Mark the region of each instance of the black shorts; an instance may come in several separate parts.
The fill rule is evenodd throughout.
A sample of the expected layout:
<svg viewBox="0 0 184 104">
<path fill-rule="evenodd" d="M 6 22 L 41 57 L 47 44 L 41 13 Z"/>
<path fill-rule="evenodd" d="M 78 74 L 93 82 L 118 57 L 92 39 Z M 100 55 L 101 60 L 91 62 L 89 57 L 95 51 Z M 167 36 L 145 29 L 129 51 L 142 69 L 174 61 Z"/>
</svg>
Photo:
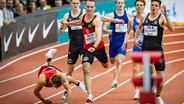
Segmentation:
<svg viewBox="0 0 184 104">
<path fill-rule="evenodd" d="M 87 62 L 89 62 L 92 66 L 92 64 L 94 60 L 94 56 L 102 63 L 107 63 L 108 62 L 108 58 L 105 50 L 105 47 L 103 47 L 99 49 L 92 53 L 86 50 L 84 50 L 82 61 L 82 63 Z"/>
<path fill-rule="evenodd" d="M 165 71 L 165 60 L 163 51 L 161 51 L 162 53 L 161 60 L 160 58 L 160 63 L 156 64 L 157 63 L 153 63 L 155 67 L 156 71 Z M 144 50 L 146 49 L 142 50 L 143 51 L 159 51 L 157 50 Z"/>
<path fill-rule="evenodd" d="M 79 45 L 71 44 L 69 44 L 68 58 L 68 64 L 75 64 L 80 54 L 81 56 L 83 52 L 83 44 Z"/>
</svg>

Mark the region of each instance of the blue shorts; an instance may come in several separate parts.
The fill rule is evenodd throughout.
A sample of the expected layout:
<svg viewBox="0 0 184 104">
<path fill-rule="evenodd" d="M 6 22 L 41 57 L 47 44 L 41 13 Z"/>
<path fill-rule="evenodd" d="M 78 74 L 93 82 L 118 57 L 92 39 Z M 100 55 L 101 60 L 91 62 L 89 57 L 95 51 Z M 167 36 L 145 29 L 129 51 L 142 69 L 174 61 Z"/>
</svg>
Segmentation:
<svg viewBox="0 0 184 104">
<path fill-rule="evenodd" d="M 138 42 L 140 44 L 140 48 L 137 47 L 134 43 L 134 46 L 133 46 L 133 52 L 139 52 L 142 51 L 142 44 L 143 44 L 143 42 Z M 141 48 L 141 49 L 140 49 Z"/>
<path fill-rule="evenodd" d="M 109 52 L 109 56 L 110 58 L 114 58 L 119 54 L 121 54 L 125 56 L 126 54 L 126 49 L 124 50 L 122 49 L 123 41 L 110 41 Z M 127 49 L 127 46 L 126 47 Z"/>
</svg>

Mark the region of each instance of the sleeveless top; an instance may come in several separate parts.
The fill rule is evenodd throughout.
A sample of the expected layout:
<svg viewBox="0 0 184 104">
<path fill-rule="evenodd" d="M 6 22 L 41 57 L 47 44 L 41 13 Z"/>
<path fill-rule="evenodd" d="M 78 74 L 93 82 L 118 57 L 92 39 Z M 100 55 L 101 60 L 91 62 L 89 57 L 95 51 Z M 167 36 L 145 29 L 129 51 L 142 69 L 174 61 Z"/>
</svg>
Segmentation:
<svg viewBox="0 0 184 104">
<path fill-rule="evenodd" d="M 154 20 L 152 21 L 148 19 L 150 18 L 148 18 L 150 14 L 151 13 L 149 13 L 146 18 L 143 24 L 144 28 L 144 35 L 143 46 L 143 50 L 154 50 L 161 51 L 163 50 L 162 46 L 162 42 L 163 32 L 164 28 L 159 25 L 159 21 L 161 14 Z"/>
<path fill-rule="evenodd" d="M 52 75 L 56 74 L 56 70 L 61 71 L 59 72 L 63 72 L 57 68 L 53 66 L 48 66 L 44 65 L 46 66 L 42 66 L 39 71 L 38 76 L 43 73 L 45 75 L 46 79 L 46 85 L 44 86 L 49 87 L 53 87 L 52 84 L 50 84 L 48 83 L 50 78 L 52 77 Z"/>
<path fill-rule="evenodd" d="M 86 49 L 86 50 L 94 45 L 95 41 L 96 41 L 95 28 L 95 27 L 92 22 L 93 22 L 93 21 L 96 17 L 97 15 L 94 16 L 94 17 L 90 22 L 86 23 L 84 19 L 86 14 L 83 16 L 82 23 L 82 29 L 84 41 L 84 49 Z M 104 46 L 104 42 L 102 39 L 99 44 L 96 48 L 96 50 L 97 50 L 103 47 Z"/>
<path fill-rule="evenodd" d="M 133 29 L 134 33 L 136 33 L 136 30 L 139 24 L 136 19 L 136 16 L 134 16 L 133 23 Z M 144 30 L 143 28 L 137 40 L 139 43 L 142 43 L 143 41 Z M 133 35 L 135 36 L 135 34 Z"/>
<path fill-rule="evenodd" d="M 82 26 L 79 26 L 71 25 L 69 26 L 68 27 L 69 32 L 68 30 L 69 35 L 70 43 L 72 43 L 76 45 L 83 45 L 82 30 Z M 83 12 L 81 11 L 83 11 L 81 8 L 80 13 L 77 17 L 72 17 L 71 12 L 70 10 L 69 15 L 67 22 L 68 20 L 68 22 L 76 20 L 80 20 L 80 16 L 81 16 Z"/>
<path fill-rule="evenodd" d="M 113 13 L 114 13 L 114 19 L 120 19 L 124 20 L 124 24 L 112 22 L 110 24 L 110 29 L 112 30 L 111 39 L 109 40 L 114 41 L 122 41 L 123 40 L 124 42 L 124 38 L 128 27 L 128 19 L 126 11 L 124 9 L 124 13 L 123 16 L 118 16 L 115 10 Z"/>
</svg>

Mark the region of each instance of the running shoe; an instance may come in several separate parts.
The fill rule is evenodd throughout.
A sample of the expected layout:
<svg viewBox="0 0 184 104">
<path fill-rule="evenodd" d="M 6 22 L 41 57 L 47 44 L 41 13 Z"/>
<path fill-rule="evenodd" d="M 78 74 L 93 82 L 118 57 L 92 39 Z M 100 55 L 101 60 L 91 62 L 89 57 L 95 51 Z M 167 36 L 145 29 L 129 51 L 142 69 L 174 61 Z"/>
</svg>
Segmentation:
<svg viewBox="0 0 184 104">
<path fill-rule="evenodd" d="M 158 104 L 166 104 L 160 96 L 158 97 L 156 97 Z"/>
<path fill-rule="evenodd" d="M 52 58 L 52 56 L 56 53 L 57 49 L 50 49 L 45 55 L 47 59 Z"/>
<path fill-rule="evenodd" d="M 87 88 L 86 87 L 82 82 L 78 80 L 79 85 L 78 86 L 85 92 L 87 92 Z"/>
<path fill-rule="evenodd" d="M 63 95 L 60 97 L 64 100 L 65 100 L 67 95 L 67 91 L 64 91 Z"/>
<path fill-rule="evenodd" d="M 135 94 L 133 98 L 134 100 L 138 100 L 140 98 L 140 94 L 139 91 L 135 91 Z"/>
<path fill-rule="evenodd" d="M 94 101 L 93 97 L 88 96 L 88 98 L 86 100 L 86 104 L 93 103 Z"/>
<path fill-rule="evenodd" d="M 117 88 L 118 87 L 118 83 L 117 82 L 113 82 L 111 86 L 113 88 Z"/>
</svg>

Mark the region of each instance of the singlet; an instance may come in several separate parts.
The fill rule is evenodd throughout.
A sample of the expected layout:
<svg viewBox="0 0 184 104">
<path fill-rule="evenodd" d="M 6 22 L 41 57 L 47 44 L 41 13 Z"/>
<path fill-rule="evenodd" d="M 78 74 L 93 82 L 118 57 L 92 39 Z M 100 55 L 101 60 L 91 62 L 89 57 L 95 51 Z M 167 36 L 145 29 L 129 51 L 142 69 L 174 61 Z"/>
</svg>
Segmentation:
<svg viewBox="0 0 184 104">
<path fill-rule="evenodd" d="M 70 43 L 72 44 L 79 45 L 83 45 L 82 29 L 82 26 L 78 26 L 70 25 L 69 27 L 68 25 L 69 33 L 68 31 L 69 35 Z M 76 20 L 80 20 L 80 16 L 81 16 L 83 12 L 81 11 L 83 11 L 81 8 L 80 13 L 77 17 L 72 17 L 71 12 L 70 10 L 69 15 L 67 22 L 68 20 L 68 22 Z"/>
<path fill-rule="evenodd" d="M 134 16 L 133 23 L 133 29 L 134 33 L 136 33 L 136 30 L 139 24 L 136 19 L 136 16 Z M 143 28 L 138 38 L 138 42 L 141 42 L 142 44 L 143 40 L 144 30 Z M 135 35 L 136 34 L 134 34 L 134 35 Z"/>
<path fill-rule="evenodd" d="M 124 20 L 124 24 L 112 22 L 111 21 L 110 28 L 112 30 L 111 39 L 109 40 L 114 41 L 120 41 L 124 40 L 125 34 L 127 30 L 128 26 L 128 19 L 126 11 L 124 9 L 124 13 L 123 16 L 118 16 L 116 13 L 116 11 L 114 11 L 114 19 L 120 19 Z"/>
<path fill-rule="evenodd" d="M 86 48 L 86 50 L 94 45 L 95 41 L 96 41 L 95 28 L 95 27 L 92 22 L 93 22 L 93 21 L 96 17 L 97 15 L 94 16 L 94 17 L 90 22 L 86 23 L 84 19 L 86 14 L 84 14 L 82 21 L 82 29 L 84 41 L 84 45 L 83 46 L 85 50 Z M 97 50 L 103 47 L 104 46 L 104 42 L 102 39 L 99 44 L 96 48 L 96 50 Z"/>
<path fill-rule="evenodd" d="M 161 14 L 154 20 L 152 21 L 148 19 L 150 18 L 148 18 L 150 14 L 151 13 L 149 13 L 146 18 L 143 24 L 144 28 L 144 35 L 143 46 L 143 50 L 154 50 L 161 51 L 163 50 L 162 46 L 162 42 L 163 32 L 164 28 L 159 25 L 159 21 Z"/>
<path fill-rule="evenodd" d="M 41 66 L 40 70 L 39 71 L 38 76 L 43 73 L 45 74 L 46 78 L 46 85 L 44 86 L 49 87 L 53 87 L 51 86 L 53 85 L 48 83 L 49 79 L 53 76 L 52 75 L 56 74 L 56 72 L 57 70 L 61 72 L 62 71 L 57 68 L 53 66 L 48 66 L 44 65 L 46 66 Z"/>
</svg>

